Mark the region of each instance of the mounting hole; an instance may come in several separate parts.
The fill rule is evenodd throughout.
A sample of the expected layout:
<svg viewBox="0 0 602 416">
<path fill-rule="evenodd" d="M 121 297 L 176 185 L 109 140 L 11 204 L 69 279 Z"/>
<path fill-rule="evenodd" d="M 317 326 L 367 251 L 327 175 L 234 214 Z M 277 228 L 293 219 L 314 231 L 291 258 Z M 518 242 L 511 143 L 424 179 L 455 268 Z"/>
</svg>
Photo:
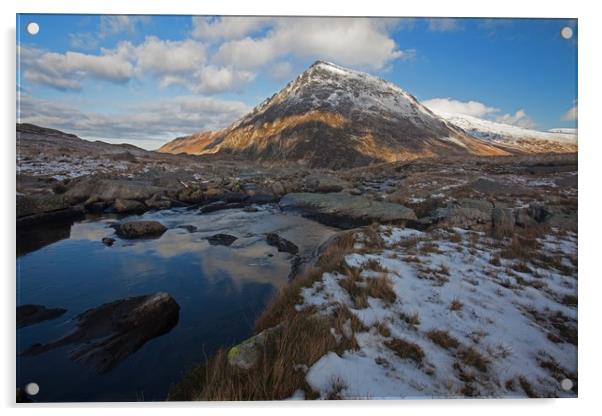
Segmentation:
<svg viewBox="0 0 602 416">
<path fill-rule="evenodd" d="M 572 28 L 567 26 L 562 28 L 560 33 L 563 38 L 569 40 L 567 39 L 571 39 L 573 35 L 573 31 Z"/>
<path fill-rule="evenodd" d="M 26 28 L 27 32 L 31 35 L 37 35 L 39 32 L 40 28 L 38 23 L 34 22 L 31 22 L 27 24 Z"/>
<path fill-rule="evenodd" d="M 572 389 L 573 387 L 573 383 L 570 379 L 566 378 L 561 381 L 561 387 L 563 390 L 568 391 Z"/>
<path fill-rule="evenodd" d="M 30 383 L 28 383 L 25 387 L 25 391 L 28 395 L 33 396 L 37 395 L 39 393 L 40 389 L 38 384 L 34 382 Z"/>
</svg>

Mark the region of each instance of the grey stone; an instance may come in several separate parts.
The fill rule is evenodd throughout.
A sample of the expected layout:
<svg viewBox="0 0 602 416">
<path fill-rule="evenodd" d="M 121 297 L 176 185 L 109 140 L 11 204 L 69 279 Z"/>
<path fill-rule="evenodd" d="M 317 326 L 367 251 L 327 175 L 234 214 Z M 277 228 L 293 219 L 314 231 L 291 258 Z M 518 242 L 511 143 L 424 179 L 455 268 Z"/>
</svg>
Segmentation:
<svg viewBox="0 0 602 416">
<path fill-rule="evenodd" d="M 116 225 L 116 229 L 117 235 L 123 238 L 131 239 L 145 237 L 154 237 L 162 235 L 167 229 L 164 225 L 156 221 L 132 221 Z"/>
<path fill-rule="evenodd" d="M 115 212 L 120 213 L 140 213 L 146 211 L 148 207 L 143 203 L 134 200 L 122 199 L 117 198 L 113 205 Z"/>
<path fill-rule="evenodd" d="M 281 199 L 279 204 L 282 209 L 289 210 L 298 210 L 304 215 L 323 223 L 341 228 L 352 228 L 373 223 L 394 223 L 401 224 L 407 221 L 416 219 L 414 212 L 408 208 L 398 204 L 371 200 L 362 196 L 355 196 L 340 192 L 338 193 L 294 193 L 288 194 Z"/>
</svg>

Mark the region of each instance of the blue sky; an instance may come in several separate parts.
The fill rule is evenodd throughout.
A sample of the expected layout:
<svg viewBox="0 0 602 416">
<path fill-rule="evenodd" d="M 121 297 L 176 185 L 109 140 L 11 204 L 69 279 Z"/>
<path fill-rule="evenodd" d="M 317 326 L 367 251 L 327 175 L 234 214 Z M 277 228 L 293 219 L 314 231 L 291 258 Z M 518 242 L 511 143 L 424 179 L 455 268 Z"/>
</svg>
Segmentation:
<svg viewBox="0 0 602 416">
<path fill-rule="evenodd" d="M 17 19 L 19 120 L 70 131 L 86 138 L 129 143 L 152 149 L 177 136 L 223 127 L 278 90 L 319 58 L 378 75 L 399 85 L 433 108 L 542 130 L 559 127 L 576 127 L 577 99 L 577 24 L 575 20 L 527 19 L 467 19 L 263 18 L 234 17 L 53 15 L 19 15 Z M 41 30 L 34 37 L 26 32 L 28 22 L 37 22 Z M 564 40 L 559 31 L 567 25 L 573 29 L 573 38 Z"/>
</svg>

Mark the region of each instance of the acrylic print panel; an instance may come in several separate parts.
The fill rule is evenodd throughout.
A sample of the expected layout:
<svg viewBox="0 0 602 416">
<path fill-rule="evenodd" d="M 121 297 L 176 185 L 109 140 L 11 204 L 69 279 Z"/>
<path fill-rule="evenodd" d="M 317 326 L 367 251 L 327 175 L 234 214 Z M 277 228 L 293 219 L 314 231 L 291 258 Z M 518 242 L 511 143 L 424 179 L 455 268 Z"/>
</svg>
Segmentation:
<svg viewBox="0 0 602 416">
<path fill-rule="evenodd" d="M 356 18 L 57 15 L 17 15 L 18 70 L 17 177 L 17 401 L 54 402 L 197 400 L 367 399 L 577 397 L 577 20 L 564 19 Z"/>
</svg>

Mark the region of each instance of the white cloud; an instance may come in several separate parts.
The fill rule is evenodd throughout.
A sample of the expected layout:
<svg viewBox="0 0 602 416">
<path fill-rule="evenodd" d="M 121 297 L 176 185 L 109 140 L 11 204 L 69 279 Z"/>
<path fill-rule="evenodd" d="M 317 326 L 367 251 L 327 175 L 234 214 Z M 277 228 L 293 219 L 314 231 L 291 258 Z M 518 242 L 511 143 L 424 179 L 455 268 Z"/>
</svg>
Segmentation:
<svg viewBox="0 0 602 416">
<path fill-rule="evenodd" d="M 113 36 L 123 32 L 131 34 L 135 33 L 136 29 L 138 25 L 150 22 L 150 16 L 139 16 L 117 15 L 104 15 L 100 17 L 99 37 Z"/>
<path fill-rule="evenodd" d="M 403 59 L 412 60 L 415 56 L 414 49 L 400 50 L 389 32 L 406 24 L 403 19 L 385 18 L 299 18 L 227 17 L 217 18 L 193 17 L 193 33 L 196 38 L 173 41 L 150 36 L 137 45 L 123 40 L 112 48 L 102 48 L 96 53 L 67 52 L 57 53 L 29 47 L 20 59 L 23 79 L 62 90 L 80 90 L 85 80 L 98 80 L 115 83 L 125 83 L 134 78 L 145 81 L 149 77 L 156 79 L 161 87 L 180 86 L 190 91 L 211 94 L 227 91 L 239 91 L 245 84 L 254 80 L 259 69 L 278 80 L 292 76 L 294 59 L 323 59 L 362 69 L 385 70 L 394 60 Z M 148 21 L 148 17 L 134 16 L 102 16 L 97 38 L 102 39 L 107 36 L 124 32 L 133 33 L 138 25 Z M 94 49 L 99 46 L 92 33 L 70 34 L 71 47 L 78 49 Z"/>
<path fill-rule="evenodd" d="M 198 83 L 192 89 L 203 93 L 213 93 L 230 90 L 236 90 L 242 85 L 251 81 L 255 78 L 255 74 L 249 71 L 239 70 L 235 70 L 231 67 L 225 67 L 207 66 L 197 73 L 198 79 Z"/>
<path fill-rule="evenodd" d="M 128 81 L 134 72 L 134 66 L 118 51 L 108 51 L 101 55 L 92 55 L 69 51 L 64 54 L 44 51 L 35 48 L 20 46 L 20 58 L 23 71 L 23 75 L 26 80 L 60 89 L 80 90 L 82 79 L 91 78 L 104 80 L 116 83 L 123 83 Z"/>
<path fill-rule="evenodd" d="M 448 32 L 461 30 L 462 28 L 458 19 L 448 18 L 433 18 L 428 20 L 428 28 L 430 31 L 443 32 Z"/>
<path fill-rule="evenodd" d="M 199 96 L 185 96 L 157 99 L 135 106 L 116 110 L 113 114 L 81 110 L 81 105 L 77 107 L 63 102 L 38 99 L 25 94 L 21 94 L 19 121 L 50 127 L 77 134 L 82 138 L 118 141 L 127 141 L 134 144 L 148 143 L 152 139 L 156 141 L 154 148 L 158 147 L 164 142 L 173 138 L 199 131 L 217 129 L 228 125 L 249 111 L 249 107 L 243 103 Z"/>
<path fill-rule="evenodd" d="M 231 16 L 219 17 L 193 16 L 192 21 L 193 28 L 192 33 L 193 37 L 205 40 L 214 40 L 221 39 L 228 40 L 239 39 L 251 34 L 260 29 L 264 26 L 275 21 L 275 18 L 257 17 Z"/>
<path fill-rule="evenodd" d="M 189 39 L 181 41 L 168 41 L 148 36 L 144 42 L 136 46 L 127 41 L 121 42 L 113 49 L 101 49 L 101 55 L 85 54 L 77 52 L 55 53 L 27 47 L 23 47 L 21 57 L 24 78 L 29 81 L 53 87 L 60 90 L 81 90 L 83 80 L 90 79 L 101 80 L 116 83 L 124 83 L 135 77 L 141 78 L 150 75 L 158 79 L 160 86 L 180 85 L 193 92 L 208 93 L 216 93 L 235 90 L 254 79 L 255 74 L 247 70 L 237 69 L 231 66 L 223 67 L 205 64 L 205 47 L 202 43 Z"/>
<path fill-rule="evenodd" d="M 284 80 L 290 78 L 292 73 L 293 68 L 291 62 L 280 62 L 273 65 L 269 68 L 270 75 L 274 78 L 278 80 Z"/>
<path fill-rule="evenodd" d="M 137 70 L 146 73 L 150 72 L 158 75 L 193 72 L 201 68 L 205 60 L 205 48 L 201 43 L 191 40 L 175 41 L 161 40 L 156 37 L 147 37 L 143 43 L 135 47 L 131 47 L 137 61 Z"/>
<path fill-rule="evenodd" d="M 499 109 L 492 107 L 490 107 L 478 101 L 470 101 L 464 102 L 448 98 L 435 98 L 421 102 L 434 111 L 450 114 L 463 114 L 476 117 L 482 117 L 499 111 Z"/>
<path fill-rule="evenodd" d="M 506 114 L 495 117 L 495 121 L 506 124 L 514 125 L 519 127 L 528 128 L 534 128 L 538 126 L 526 113 L 523 109 L 519 109 L 516 113 L 512 114 Z"/>
<path fill-rule="evenodd" d="M 231 65 L 246 68 L 254 68 L 288 55 L 304 58 L 331 60 L 340 64 L 381 70 L 388 62 L 398 59 L 409 58 L 397 45 L 387 32 L 393 25 L 393 21 L 379 19 L 357 18 L 279 18 L 274 22 L 274 26 L 262 37 L 248 37 L 223 43 L 219 48 L 214 58 L 216 64 Z"/>
<path fill-rule="evenodd" d="M 575 105 L 568 110 L 562 117 L 561 119 L 564 121 L 576 121 L 578 118 L 578 106 L 576 102 Z"/>
</svg>

